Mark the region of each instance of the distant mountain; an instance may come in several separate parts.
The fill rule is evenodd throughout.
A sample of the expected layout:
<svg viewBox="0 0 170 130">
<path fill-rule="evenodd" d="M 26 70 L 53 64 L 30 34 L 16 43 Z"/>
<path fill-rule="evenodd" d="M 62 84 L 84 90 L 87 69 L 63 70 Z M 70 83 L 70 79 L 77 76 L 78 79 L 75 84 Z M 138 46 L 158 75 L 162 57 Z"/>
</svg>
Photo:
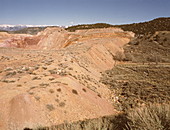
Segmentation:
<svg viewBox="0 0 170 130">
<path fill-rule="evenodd" d="M 138 23 L 127 24 L 119 25 L 113 25 L 105 23 L 88 24 L 76 25 L 67 27 L 65 26 L 61 26 L 64 28 L 68 31 L 72 31 L 71 32 L 78 30 L 88 29 L 103 28 L 116 27 L 121 28 L 125 31 L 131 31 L 135 33 L 136 34 L 141 34 L 152 33 L 152 34 L 157 31 L 170 31 L 170 17 L 161 17 L 163 18 L 158 18 L 150 21 Z M 54 27 L 54 25 L 0 25 L 0 32 L 3 31 L 8 31 L 8 33 L 17 33 L 28 34 L 32 34 L 34 35 L 48 27 Z"/>
<path fill-rule="evenodd" d="M 28 27 L 25 25 L 0 25 L 0 30 L 9 31 L 15 31 Z"/>
<path fill-rule="evenodd" d="M 39 32 L 42 31 L 48 27 L 58 27 L 60 26 L 50 25 L 0 25 L 0 32 L 7 32 L 11 34 L 30 34 L 35 35 Z"/>
<path fill-rule="evenodd" d="M 26 27 L 28 28 L 24 28 L 16 31 L 8 31 L 8 33 L 13 34 L 28 34 L 35 35 L 39 32 L 42 31 L 48 27 Z"/>
<path fill-rule="evenodd" d="M 0 25 L 0 30 L 9 31 L 17 31 L 25 28 L 36 27 L 41 27 L 39 28 L 43 27 L 42 28 L 49 26 L 55 26 L 53 25 L 10 25 L 2 24 L 4 25 Z"/>
</svg>

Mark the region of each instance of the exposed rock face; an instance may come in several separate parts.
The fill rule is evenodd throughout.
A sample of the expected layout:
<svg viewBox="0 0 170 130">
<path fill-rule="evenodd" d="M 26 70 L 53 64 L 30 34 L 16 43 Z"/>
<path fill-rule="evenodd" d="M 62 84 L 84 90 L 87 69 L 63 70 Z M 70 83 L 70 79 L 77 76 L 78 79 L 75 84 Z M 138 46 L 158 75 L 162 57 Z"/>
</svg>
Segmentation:
<svg viewBox="0 0 170 130">
<path fill-rule="evenodd" d="M 117 115 L 119 112 L 115 110 L 110 101 L 114 95 L 111 95 L 111 91 L 103 84 L 99 82 L 102 71 L 112 68 L 114 64 L 113 56 L 117 51 L 121 51 L 124 44 L 128 43 L 133 36 L 133 33 L 123 31 L 115 28 L 86 30 L 73 32 L 68 32 L 60 28 L 48 28 L 43 32 L 41 32 L 35 36 L 22 35 L 20 42 L 22 44 L 16 44 L 16 47 L 21 47 L 26 49 L 8 48 L 0 48 L 0 93 L 1 91 L 0 100 L 0 117 L 0 129 L 11 129 L 11 127 L 18 129 L 26 127 L 33 128 L 40 126 L 48 126 L 60 124 L 66 122 L 71 122 L 80 120 L 96 118 L 107 115 Z M 10 45 L 9 46 L 15 43 L 13 42 L 7 44 Z"/>
<path fill-rule="evenodd" d="M 61 28 L 53 27 L 55 28 L 48 28 L 43 31 L 38 33 L 37 35 L 19 34 L 9 34 L 5 32 L 1 32 L 0 35 L 0 42 L 1 40 L 0 46 L 3 43 L 4 46 L 11 47 L 9 46 L 15 47 L 13 46 L 20 48 L 45 49 L 59 49 L 64 48 L 70 45 L 78 43 L 97 43 L 108 42 L 106 41 L 112 42 L 111 39 L 124 38 L 129 38 L 135 34 L 129 32 L 127 33 L 123 32 L 121 29 L 115 28 L 101 29 L 81 30 L 74 32 L 68 32 L 65 30 Z M 31 45 L 35 45 L 37 46 L 32 46 L 31 48 Z"/>
<path fill-rule="evenodd" d="M 37 36 L 32 37 L 34 36 L 26 34 L 9 34 L 5 32 L 0 32 L 0 47 L 11 47 L 24 48 L 28 45 L 31 45 L 28 43 L 30 43 L 28 39 L 34 39 L 34 43 L 38 44 L 36 43 L 40 41 L 38 40 L 37 42 L 36 38 L 37 40 Z"/>
<path fill-rule="evenodd" d="M 39 41 L 37 45 L 39 47 L 37 48 L 44 49 L 60 49 L 64 46 L 63 45 L 67 39 L 68 38 L 68 34 L 67 34 L 68 32 L 61 28 L 48 28 L 43 32 L 41 32 L 37 35 L 40 35 L 42 37 L 40 41 Z"/>
</svg>

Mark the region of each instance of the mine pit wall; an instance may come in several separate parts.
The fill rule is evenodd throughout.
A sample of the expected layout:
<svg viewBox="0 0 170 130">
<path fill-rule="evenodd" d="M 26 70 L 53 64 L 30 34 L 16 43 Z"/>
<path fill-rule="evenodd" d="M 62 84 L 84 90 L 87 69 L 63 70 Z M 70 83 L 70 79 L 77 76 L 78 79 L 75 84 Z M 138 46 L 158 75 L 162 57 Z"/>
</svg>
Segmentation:
<svg viewBox="0 0 170 130">
<path fill-rule="evenodd" d="M 81 45 L 77 45 L 76 48 L 79 46 L 83 48 L 81 52 L 80 50 L 78 53 L 78 57 L 81 57 L 77 60 L 87 59 L 88 62 L 85 63 L 90 63 L 90 67 L 91 66 L 99 71 L 98 72 L 104 71 L 108 69 L 110 69 L 114 66 L 115 62 L 113 58 L 113 57 L 117 51 L 122 51 L 123 53 L 123 46 L 129 42 L 134 36 L 134 33 L 130 32 L 123 32 L 125 31 L 119 32 L 114 32 L 114 30 L 111 31 L 113 31 L 111 34 L 107 35 L 105 35 L 105 33 L 101 35 L 100 33 L 98 34 L 99 35 L 95 34 L 96 36 L 99 36 L 99 38 L 91 37 L 91 35 L 88 35 L 86 39 L 87 40 L 83 40 L 82 35 L 81 37 L 79 36 L 77 40 L 69 40 L 69 44 L 72 45 L 80 44 Z M 76 54 L 75 51 L 71 51 L 72 52 Z M 68 47 L 72 47 L 70 46 L 65 46 Z M 82 30 L 81 34 L 83 32 Z M 84 49 L 87 48 L 89 49 Z"/>
<path fill-rule="evenodd" d="M 78 72 L 81 73 L 78 70 L 82 70 L 83 74 L 88 75 L 90 79 L 94 79 L 97 84 L 96 84 L 92 81 L 88 80 L 87 82 L 88 82 L 87 87 L 96 92 L 100 94 L 101 94 L 101 96 L 109 100 L 112 99 L 112 95 L 106 86 L 105 86 L 99 81 L 101 76 L 101 72 L 103 72 L 106 70 L 113 68 L 115 64 L 115 59 L 114 61 L 113 57 L 117 51 L 122 51 L 123 53 L 123 46 L 129 42 L 134 35 L 133 33 L 129 32 L 123 32 L 125 31 L 120 32 L 117 34 L 115 34 L 113 30 L 113 34 L 112 36 L 108 38 L 109 37 L 103 36 L 102 38 L 96 39 L 91 38 L 91 37 L 87 39 L 81 43 L 79 43 L 79 41 L 75 44 L 73 44 L 65 48 L 67 52 L 68 52 L 72 53 L 69 55 L 71 56 L 73 60 Z M 84 31 L 83 35 L 85 33 Z M 116 37 L 115 36 L 113 37 L 114 34 Z M 74 39 L 73 42 L 75 42 Z M 95 86 L 95 90 L 94 88 Z"/>
<path fill-rule="evenodd" d="M 92 60 L 91 60 L 95 66 L 93 67 L 98 68 L 99 71 L 104 71 L 113 67 L 115 63 L 114 59 L 113 58 L 113 57 L 117 51 L 123 51 L 123 45 L 129 42 L 129 39 L 125 39 L 125 38 L 123 39 L 116 39 L 116 41 L 112 43 L 113 42 L 109 42 L 104 44 L 99 44 L 92 47 L 89 51 L 89 55 L 90 55 Z M 118 45 L 119 44 L 121 45 Z"/>
<path fill-rule="evenodd" d="M 121 39 L 116 39 L 116 42 L 107 42 L 103 44 L 95 44 L 86 51 L 84 52 L 86 53 L 81 53 L 80 51 L 79 55 L 76 58 L 77 61 L 75 62 L 78 62 L 86 64 L 88 66 L 89 70 L 93 75 L 94 73 L 94 77 L 98 77 L 100 76 L 100 72 L 110 69 L 114 66 L 115 62 L 113 58 L 113 57 L 117 51 L 123 51 L 123 45 L 124 45 L 130 41 L 128 38 L 122 38 L 124 39 L 119 38 Z M 116 45 L 119 44 L 121 45 Z M 85 59 L 87 60 L 84 60 Z"/>
</svg>

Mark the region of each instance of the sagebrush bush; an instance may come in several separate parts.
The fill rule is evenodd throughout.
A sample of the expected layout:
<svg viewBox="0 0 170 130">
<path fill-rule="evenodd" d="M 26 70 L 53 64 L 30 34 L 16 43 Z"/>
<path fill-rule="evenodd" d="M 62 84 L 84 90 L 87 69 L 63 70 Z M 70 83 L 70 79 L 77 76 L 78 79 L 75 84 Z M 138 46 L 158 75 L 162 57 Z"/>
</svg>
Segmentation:
<svg viewBox="0 0 170 130">
<path fill-rule="evenodd" d="M 120 61 L 123 61 L 125 58 L 125 56 L 123 52 L 121 51 L 117 51 L 115 54 L 114 58 L 113 56 L 114 60 Z"/>
<path fill-rule="evenodd" d="M 144 106 L 140 108 L 136 109 L 132 111 L 127 114 L 128 121 L 126 127 L 126 129 L 131 130 L 169 130 L 170 128 L 170 104 L 150 104 L 145 106 Z"/>
<path fill-rule="evenodd" d="M 78 94 L 77 90 L 73 89 L 72 92 L 73 93 L 77 95 L 78 95 Z"/>
</svg>

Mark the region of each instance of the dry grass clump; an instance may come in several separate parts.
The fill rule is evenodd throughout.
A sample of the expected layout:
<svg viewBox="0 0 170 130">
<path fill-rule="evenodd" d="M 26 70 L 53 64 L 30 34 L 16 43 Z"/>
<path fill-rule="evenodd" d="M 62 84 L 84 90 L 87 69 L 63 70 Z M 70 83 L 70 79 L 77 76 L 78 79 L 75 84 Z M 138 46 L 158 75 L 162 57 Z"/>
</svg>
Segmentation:
<svg viewBox="0 0 170 130">
<path fill-rule="evenodd" d="M 49 90 L 50 93 L 54 93 L 54 90 L 52 89 Z"/>
<path fill-rule="evenodd" d="M 51 104 L 47 104 L 46 107 L 49 111 L 51 111 L 55 110 L 55 107 Z"/>
<path fill-rule="evenodd" d="M 127 119 L 130 121 L 128 121 L 125 129 L 132 130 L 169 130 L 170 128 L 170 104 L 147 104 L 149 105 L 139 108 L 135 109 L 127 114 Z"/>
<path fill-rule="evenodd" d="M 59 125 L 47 127 L 39 127 L 36 129 L 34 130 L 56 130 L 60 129 L 69 130 L 87 130 L 96 129 L 105 130 L 103 129 L 112 130 L 169 130 L 170 126 L 170 104 L 153 104 L 153 103 L 144 106 L 140 108 L 133 109 L 133 111 L 130 111 L 126 113 L 121 113 L 120 115 L 116 116 L 110 116 L 93 119 L 86 120 L 70 123 L 64 123 Z M 62 106 L 59 107 L 64 107 L 64 102 Z"/>
<path fill-rule="evenodd" d="M 113 56 L 114 60 L 119 61 L 123 61 L 125 58 L 125 56 L 123 52 L 121 51 L 117 51 L 114 56 L 114 58 Z"/>
<path fill-rule="evenodd" d="M 64 102 L 60 102 L 59 105 L 60 107 L 64 107 L 66 104 Z"/>
</svg>

